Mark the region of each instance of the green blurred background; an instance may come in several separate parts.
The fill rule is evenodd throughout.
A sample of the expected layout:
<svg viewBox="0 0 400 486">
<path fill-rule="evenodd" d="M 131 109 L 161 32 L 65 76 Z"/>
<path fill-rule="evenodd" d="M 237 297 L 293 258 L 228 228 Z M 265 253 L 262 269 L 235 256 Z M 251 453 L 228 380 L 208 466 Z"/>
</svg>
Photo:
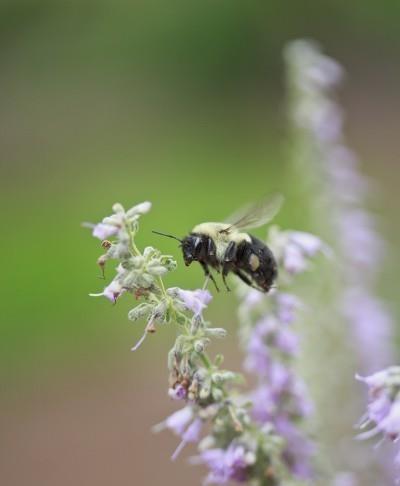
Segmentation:
<svg viewBox="0 0 400 486">
<path fill-rule="evenodd" d="M 189 1 L 32 1 L 0 1 L 0 109 L 2 240 L 1 338 L 2 484 L 9 486 L 166 484 L 198 484 L 199 471 L 191 470 L 182 459 L 178 465 L 168 462 L 177 440 L 167 433 L 154 437 L 149 428 L 174 408 L 166 396 L 166 354 L 175 336 L 174 328 L 163 328 L 134 355 L 129 349 L 142 333 L 142 325 L 127 321 L 128 299 L 121 299 L 115 308 L 104 299 L 90 299 L 87 294 L 103 288 L 96 262 L 102 248 L 79 223 L 100 220 L 117 200 L 128 206 L 147 199 L 153 202 L 153 211 L 143 219 L 138 243 L 154 245 L 181 258 L 174 243 L 151 234 L 151 228 L 183 235 L 198 221 L 221 219 L 245 202 L 274 191 L 283 192 L 287 202 L 277 221 L 282 227 L 313 229 L 301 204 L 306 197 L 293 182 L 287 147 L 282 49 L 286 42 L 297 37 L 315 38 L 346 67 L 348 76 L 340 97 L 348 113 L 347 138 L 363 159 L 365 173 L 374 178 L 379 189 L 373 203 L 389 245 L 387 261 L 382 276 L 381 294 L 392 303 L 395 314 L 399 316 L 398 289 L 400 229 L 398 188 L 400 184 L 399 151 L 400 3 L 392 1 L 316 1 L 299 2 Z M 241 361 L 235 346 L 235 317 L 231 295 L 220 294 L 209 310 L 210 318 L 229 329 L 230 337 L 219 346 L 228 356 L 227 364 L 237 370 Z M 176 286 L 200 286 L 203 273 L 194 266 L 178 269 L 166 282 Z"/>
</svg>

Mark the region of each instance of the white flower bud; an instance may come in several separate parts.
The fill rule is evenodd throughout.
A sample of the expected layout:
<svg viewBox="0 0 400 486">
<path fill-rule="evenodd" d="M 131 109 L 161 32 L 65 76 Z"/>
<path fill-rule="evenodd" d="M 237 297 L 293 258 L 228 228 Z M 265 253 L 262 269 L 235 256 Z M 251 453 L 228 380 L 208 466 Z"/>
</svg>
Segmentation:
<svg viewBox="0 0 400 486">
<path fill-rule="evenodd" d="M 212 396 L 215 401 L 221 401 L 223 397 L 223 393 L 221 389 L 214 387 L 212 389 Z"/>
<path fill-rule="evenodd" d="M 151 304 L 145 303 L 141 303 L 141 304 L 130 310 L 128 314 L 128 318 L 133 321 L 135 321 L 149 314 L 153 306 Z"/>
<path fill-rule="evenodd" d="M 102 222 L 104 224 L 116 226 L 121 227 L 123 223 L 123 213 L 119 213 L 104 218 Z"/>
<path fill-rule="evenodd" d="M 194 349 L 197 353 L 201 353 L 204 352 L 206 346 L 204 340 L 197 340 L 199 341 L 195 341 L 194 345 Z"/>
<path fill-rule="evenodd" d="M 226 337 L 227 333 L 227 332 L 225 329 L 221 328 L 208 328 L 204 331 L 207 336 L 213 337 L 222 338 Z"/>
<path fill-rule="evenodd" d="M 159 265 L 156 265 L 152 266 L 148 266 L 147 269 L 148 273 L 152 275 L 158 276 L 162 276 L 164 275 L 168 272 L 167 268 L 164 267 Z"/>
<path fill-rule="evenodd" d="M 217 372 L 212 374 L 212 381 L 216 384 L 220 384 L 224 382 L 232 380 L 236 377 L 235 373 L 228 371 L 223 371 L 221 372 Z"/>
<path fill-rule="evenodd" d="M 206 400 L 209 396 L 211 391 L 209 387 L 202 387 L 199 393 L 199 398 L 202 400 Z"/>
<path fill-rule="evenodd" d="M 144 249 L 143 254 L 143 255 L 145 259 L 150 259 L 148 258 L 154 255 L 159 255 L 160 253 L 160 252 L 151 246 L 148 246 Z M 151 262 L 150 263 L 151 265 Z"/>
<path fill-rule="evenodd" d="M 146 273 L 142 273 L 144 274 L 139 274 L 137 277 L 137 285 L 140 287 L 144 288 L 148 288 L 153 284 L 154 280 L 154 278 L 150 275 Z"/>
<path fill-rule="evenodd" d="M 115 212 L 113 213 L 124 213 L 125 211 L 123 207 L 120 203 L 116 203 L 112 206 L 112 210 Z"/>
<path fill-rule="evenodd" d="M 149 201 L 145 201 L 145 202 L 139 204 L 135 206 L 128 210 L 126 214 L 128 218 L 131 218 L 137 215 L 139 215 L 147 213 L 150 211 L 152 205 Z"/>
<path fill-rule="evenodd" d="M 137 269 L 142 267 L 144 263 L 144 258 L 141 256 L 136 256 L 132 257 L 130 261 L 131 261 L 133 267 Z"/>
</svg>

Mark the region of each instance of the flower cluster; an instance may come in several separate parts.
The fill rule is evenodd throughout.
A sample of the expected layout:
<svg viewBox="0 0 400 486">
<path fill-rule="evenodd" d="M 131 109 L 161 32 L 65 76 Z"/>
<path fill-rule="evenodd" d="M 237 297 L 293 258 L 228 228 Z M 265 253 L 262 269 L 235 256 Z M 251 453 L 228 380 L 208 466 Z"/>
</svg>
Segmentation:
<svg viewBox="0 0 400 486">
<path fill-rule="evenodd" d="M 367 411 L 360 424 L 360 429 L 364 431 L 358 435 L 358 439 L 366 439 L 378 436 L 382 438 L 397 442 L 400 437 L 400 366 L 393 366 L 366 377 L 356 376 L 359 380 L 365 383 L 368 387 L 369 402 L 367 407 Z M 400 465 L 400 451 L 399 449 L 395 461 L 397 465 Z"/>
<path fill-rule="evenodd" d="M 285 446 L 282 451 L 282 459 L 294 477 L 303 480 L 309 480 L 312 476 L 311 458 L 315 448 L 301 429 L 302 420 L 310 415 L 312 408 L 304 383 L 296 376 L 293 367 L 293 360 L 297 354 L 299 345 L 298 337 L 292 329 L 297 314 L 304 306 L 299 298 L 291 293 L 275 290 L 266 296 L 252 289 L 240 287 L 241 303 L 239 308 L 240 332 L 246 355 L 244 366 L 249 373 L 257 377 L 257 386 L 248 396 L 252 403 L 252 416 L 259 425 L 272 424 L 277 433 L 284 439 Z M 279 231 L 275 228 L 270 229 L 269 242 L 276 256 L 281 272 L 279 287 L 288 287 L 293 281 L 293 277 L 309 268 L 311 258 L 328 249 L 317 237 L 308 233 L 289 231 Z"/>
<path fill-rule="evenodd" d="M 177 266 L 173 258 L 152 247 L 147 247 L 141 252 L 135 242 L 140 216 L 150 210 L 150 203 L 142 203 L 126 211 L 119 203 L 113 206 L 114 214 L 96 225 L 90 225 L 94 236 L 102 240 L 102 247 L 107 251 L 99 258 L 98 263 L 103 271 L 108 260 L 118 260 L 116 275 L 101 293 L 91 295 L 105 297 L 115 304 L 123 294 L 132 295 L 138 302 L 127 314 L 131 321 L 146 320 L 144 335 L 131 350 L 137 350 L 148 334 L 156 332 L 158 324 L 177 323 L 179 331 L 176 341 L 168 356 L 169 382 L 169 397 L 184 404 L 182 408 L 155 427 L 156 431 L 168 428 L 180 437 L 180 442 L 171 459 L 176 459 L 185 445 L 189 443 L 198 443 L 199 452 L 192 462 L 207 465 L 209 473 L 205 481 L 220 484 L 233 480 L 239 481 L 256 480 L 267 486 L 275 486 L 287 471 L 281 460 L 283 441 L 268 421 L 261 427 L 252 419 L 247 401 L 234 392 L 234 385 L 240 381 L 240 374 L 220 368 L 224 359 L 219 354 L 211 361 L 205 350 L 212 339 L 222 338 L 227 334 L 224 329 L 210 326 L 203 316 L 204 311 L 211 300 L 211 295 L 206 289 L 184 290 L 177 287 L 166 288 L 162 277 Z"/>
</svg>

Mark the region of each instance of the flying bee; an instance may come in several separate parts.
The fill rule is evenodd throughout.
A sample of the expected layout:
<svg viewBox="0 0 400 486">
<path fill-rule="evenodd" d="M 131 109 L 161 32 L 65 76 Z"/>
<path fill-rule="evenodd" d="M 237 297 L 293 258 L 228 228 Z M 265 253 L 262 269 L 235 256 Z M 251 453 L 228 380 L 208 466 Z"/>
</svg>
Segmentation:
<svg viewBox="0 0 400 486">
<path fill-rule="evenodd" d="M 214 222 L 201 223 L 195 226 L 188 236 L 181 239 L 171 235 L 154 231 L 152 232 L 178 240 L 183 253 L 184 261 L 187 267 L 194 261 L 199 262 L 202 267 L 207 278 L 212 280 L 218 292 L 219 290 L 216 281 L 210 270 L 210 267 L 222 275 L 222 279 L 227 290 L 230 290 L 226 282 L 226 276 L 231 272 L 238 276 L 244 283 L 265 293 L 269 291 L 277 277 L 277 264 L 272 252 L 265 243 L 244 231 L 263 226 L 272 220 L 282 205 L 283 199 L 282 195 L 275 195 L 243 209 L 222 223 Z"/>
</svg>

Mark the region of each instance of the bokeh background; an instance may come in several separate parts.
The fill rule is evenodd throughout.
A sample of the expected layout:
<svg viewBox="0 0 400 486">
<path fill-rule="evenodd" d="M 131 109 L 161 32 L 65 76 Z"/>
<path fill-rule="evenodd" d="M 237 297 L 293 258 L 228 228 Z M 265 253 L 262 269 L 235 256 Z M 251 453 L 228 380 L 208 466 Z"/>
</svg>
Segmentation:
<svg viewBox="0 0 400 486">
<path fill-rule="evenodd" d="M 381 229 L 388 242 L 388 255 L 382 273 L 380 293 L 390 303 L 396 316 L 400 315 L 398 276 L 400 272 L 399 168 L 400 3 L 388 0 L 347 2 L 339 0 L 297 2 L 191 1 L 94 1 L 1 0 L 0 23 L 1 259 L 1 452 L 0 457 L 1 483 L 7 486 L 109 486 L 175 484 L 198 484 L 201 472 L 186 466 L 187 450 L 178 464 L 168 461 L 177 439 L 167 432 L 154 437 L 149 428 L 175 408 L 166 396 L 166 355 L 175 337 L 174 328 L 163 328 L 134 355 L 129 349 L 142 333 L 142 325 L 127 321 L 128 298 L 113 306 L 108 301 L 87 297 L 102 288 L 96 261 L 102 249 L 79 222 L 100 220 L 117 200 L 128 206 L 144 200 L 152 200 L 153 210 L 143 221 L 138 243 L 156 245 L 180 258 L 174 242 L 151 235 L 151 228 L 183 235 L 198 221 L 221 219 L 242 204 L 275 190 L 284 193 L 287 201 L 277 221 L 283 228 L 312 229 L 293 181 L 287 147 L 282 49 L 286 42 L 297 37 L 315 38 L 345 66 L 348 75 L 340 97 L 347 110 L 347 137 L 362 159 L 364 172 L 376 181 L 377 190 L 371 204 L 379 216 Z M 218 348 L 226 353 L 228 365 L 238 370 L 241 358 L 235 346 L 235 315 L 231 295 L 220 294 L 209 310 L 209 317 L 228 329 L 231 336 Z M 202 273 L 197 267 L 179 268 L 166 282 L 183 287 L 201 285 Z"/>
</svg>

